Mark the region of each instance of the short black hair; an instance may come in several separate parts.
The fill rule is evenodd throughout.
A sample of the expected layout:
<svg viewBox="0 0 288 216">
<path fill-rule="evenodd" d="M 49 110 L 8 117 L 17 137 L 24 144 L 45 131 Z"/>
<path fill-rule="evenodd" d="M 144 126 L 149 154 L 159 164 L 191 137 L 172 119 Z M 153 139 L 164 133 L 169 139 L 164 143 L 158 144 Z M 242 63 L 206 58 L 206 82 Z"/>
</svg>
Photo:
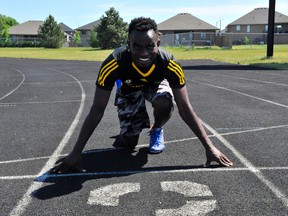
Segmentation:
<svg viewBox="0 0 288 216">
<path fill-rule="evenodd" d="M 158 30 L 156 22 L 153 19 L 144 17 L 137 17 L 139 18 L 135 18 L 130 22 L 129 26 L 128 31 L 129 36 L 131 34 L 133 30 L 144 31 L 154 30 L 157 34 L 158 32 Z"/>
</svg>

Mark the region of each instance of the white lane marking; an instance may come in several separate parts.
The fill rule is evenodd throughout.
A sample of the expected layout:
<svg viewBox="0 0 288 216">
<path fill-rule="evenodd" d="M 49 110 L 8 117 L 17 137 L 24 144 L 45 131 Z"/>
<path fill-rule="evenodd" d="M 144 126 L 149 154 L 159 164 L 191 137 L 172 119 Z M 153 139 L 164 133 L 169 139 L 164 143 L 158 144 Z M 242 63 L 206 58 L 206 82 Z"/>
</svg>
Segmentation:
<svg viewBox="0 0 288 216">
<path fill-rule="evenodd" d="M 201 184 L 196 183 L 187 181 L 168 181 L 166 182 L 161 182 L 161 186 L 163 191 L 170 192 L 174 192 L 182 194 L 186 197 L 198 197 L 202 197 L 207 196 L 207 198 L 205 201 L 203 198 L 200 200 L 196 200 L 186 201 L 186 204 L 180 207 L 181 208 L 171 209 L 160 209 L 156 210 L 156 216 L 176 215 L 183 216 L 205 215 L 210 212 L 214 210 L 216 207 L 216 200 L 212 199 L 209 199 L 209 197 L 213 197 L 213 195 L 211 191 L 208 186 Z"/>
<path fill-rule="evenodd" d="M 0 180 L 15 180 L 30 179 L 34 179 L 38 176 L 34 175 L 24 175 L 20 176 L 0 176 Z"/>
<path fill-rule="evenodd" d="M 248 97 L 258 100 L 271 104 L 282 107 L 287 108 L 288 108 L 288 105 L 283 104 L 279 103 L 269 100 L 258 97 L 251 95 L 241 92 L 227 88 L 223 87 L 210 84 L 196 81 L 192 80 L 186 80 L 192 82 L 193 82 L 204 85 L 209 86 L 215 88 L 221 89 L 223 90 L 232 92 L 238 94 Z"/>
<path fill-rule="evenodd" d="M 88 204 L 92 205 L 113 206 L 118 206 L 119 204 L 119 197 L 126 194 L 136 192 L 140 192 L 140 183 L 116 183 L 118 184 L 113 184 L 101 187 L 94 190 L 90 192 L 90 195 L 88 200 Z"/>
<path fill-rule="evenodd" d="M 214 74 L 200 72 L 198 73 L 202 73 L 206 75 L 207 75 L 207 74 L 211 76 L 218 76 L 227 77 L 235 79 L 244 80 L 256 82 L 260 83 L 269 84 L 281 86 L 288 86 L 288 84 L 274 82 L 268 81 L 266 81 L 254 79 L 241 77 L 228 75 L 219 74 L 217 73 L 218 74 L 212 73 Z"/>
<path fill-rule="evenodd" d="M 68 82 L 63 81 L 53 82 L 55 81 L 52 81 L 48 82 L 30 82 L 32 83 L 26 82 L 22 84 L 27 85 L 42 85 L 57 84 L 77 84 L 77 82 L 73 81 L 66 81 Z M 79 80 L 80 83 L 95 83 L 95 81 L 91 80 L 83 80 L 81 81 Z"/>
<path fill-rule="evenodd" d="M 234 135 L 239 134 L 255 132 L 274 129 L 284 128 L 288 127 L 288 125 L 278 125 L 276 126 L 262 127 L 258 128 L 241 131 L 230 132 L 222 133 L 218 133 L 222 136 Z M 18 159 L 6 161 L 0 161 L 0 164 L 19 163 L 20 163 L 28 161 L 38 160 L 51 158 L 51 156 L 43 156 L 41 157 L 28 158 L 22 159 Z M 103 152 L 112 151 L 116 151 L 124 149 L 125 148 L 104 148 L 106 149 L 101 149 L 91 150 L 84 152 L 83 153 L 83 154 L 87 154 Z M 190 137 L 192 138 L 187 138 L 175 140 L 165 141 L 165 144 L 177 143 L 182 142 L 193 140 L 197 140 L 199 138 L 195 137 Z M 140 144 L 135 147 L 140 148 L 148 146 L 150 144 L 146 143 L 148 144 Z M 62 154 L 58 156 L 56 157 L 58 158 L 62 156 L 66 156 L 68 154 Z M 214 137 L 216 137 L 216 135 L 208 135 L 209 138 Z"/>
<path fill-rule="evenodd" d="M 19 82 L 18 86 L 8 93 L 0 98 L 0 101 L 5 98 L 12 94 L 13 93 L 22 85 L 25 80 L 25 75 L 19 70 L 12 68 L 8 67 L 4 67 L 10 69 L 11 69 L 21 74 L 22 75 L 22 79 L 20 83 Z"/>
<path fill-rule="evenodd" d="M 156 170 L 152 167 L 150 171 L 149 168 L 148 168 L 141 170 L 127 171 L 96 172 L 77 173 L 59 174 L 44 174 L 41 176 L 34 175 L 4 176 L 0 176 L 0 180 L 11 180 L 32 179 L 36 179 L 37 181 L 44 182 L 49 178 L 56 178 L 77 177 L 85 177 L 102 176 L 121 175 L 140 174 L 144 173 L 155 174 L 176 173 L 187 173 L 208 172 L 225 172 L 230 171 L 228 172 L 235 171 L 249 171 L 250 173 L 250 169 L 245 167 L 243 168 L 227 168 L 223 167 L 219 168 L 201 168 L 179 169 L 174 169 L 166 170 L 168 169 L 162 170 L 160 169 Z M 257 167 L 258 170 L 270 170 L 274 171 L 279 170 L 288 170 L 288 167 Z"/>
<path fill-rule="evenodd" d="M 57 158 L 61 153 L 68 142 L 74 131 L 79 121 L 84 108 L 85 102 L 85 97 L 86 97 L 84 89 L 81 83 L 73 76 L 64 72 L 48 68 L 52 70 L 65 74 L 75 80 L 79 85 L 81 89 L 81 101 L 80 106 L 76 115 L 73 121 L 68 130 L 56 149 L 51 156 L 37 176 L 41 175 L 44 173 L 54 165 L 57 159 Z M 37 190 L 41 187 L 43 183 L 41 182 L 33 182 L 28 189 L 21 199 L 13 209 L 10 213 L 11 216 L 17 216 L 23 214 L 30 203 L 32 199 L 31 194 L 33 191 Z"/>
<path fill-rule="evenodd" d="M 261 83 L 276 85 L 281 86 L 288 86 L 288 84 L 280 83 L 273 82 L 269 81 L 265 81 L 259 80 L 248 78 L 238 77 L 227 75 L 220 75 L 220 76 L 233 78 L 236 79 L 251 81 Z"/>
<path fill-rule="evenodd" d="M 242 163 L 244 165 L 253 173 L 255 174 L 257 178 L 267 186 L 279 200 L 283 203 L 286 208 L 288 207 L 288 199 L 284 193 L 275 186 L 272 182 L 267 179 L 266 178 L 258 168 L 256 167 L 247 159 L 235 148 L 231 145 L 229 141 L 228 141 L 215 130 L 209 125 L 203 121 L 202 120 L 203 125 L 213 134 L 229 149 L 233 152 L 233 153 Z"/>
<path fill-rule="evenodd" d="M 288 77 L 288 75 L 286 74 L 281 74 L 271 73 L 265 72 L 264 74 L 275 76 L 279 76 Z M 285 70 L 283 71 L 284 73 L 285 71 Z M 286 71 L 287 71 L 288 70 L 286 70 Z"/>
<path fill-rule="evenodd" d="M 56 103 L 74 103 L 78 102 L 77 103 L 81 102 L 81 100 L 62 100 L 60 101 L 42 101 L 26 102 L 18 102 L 4 103 L 0 103 L 0 106 L 6 106 L 4 105 L 11 106 L 21 105 L 34 104 L 49 104 L 53 103 L 51 104 Z"/>
</svg>

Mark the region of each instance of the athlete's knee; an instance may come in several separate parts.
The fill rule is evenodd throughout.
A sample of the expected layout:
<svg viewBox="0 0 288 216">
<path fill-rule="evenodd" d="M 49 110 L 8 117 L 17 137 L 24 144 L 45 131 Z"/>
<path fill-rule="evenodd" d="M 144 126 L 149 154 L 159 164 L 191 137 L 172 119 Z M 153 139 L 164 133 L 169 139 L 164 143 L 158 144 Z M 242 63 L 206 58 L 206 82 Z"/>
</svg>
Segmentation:
<svg viewBox="0 0 288 216">
<path fill-rule="evenodd" d="M 170 97 L 162 96 L 157 96 L 159 97 L 155 98 L 152 104 L 154 108 L 155 109 L 159 110 L 163 110 L 163 112 L 171 112 L 173 110 L 173 106 L 172 99 L 168 98 Z"/>
</svg>

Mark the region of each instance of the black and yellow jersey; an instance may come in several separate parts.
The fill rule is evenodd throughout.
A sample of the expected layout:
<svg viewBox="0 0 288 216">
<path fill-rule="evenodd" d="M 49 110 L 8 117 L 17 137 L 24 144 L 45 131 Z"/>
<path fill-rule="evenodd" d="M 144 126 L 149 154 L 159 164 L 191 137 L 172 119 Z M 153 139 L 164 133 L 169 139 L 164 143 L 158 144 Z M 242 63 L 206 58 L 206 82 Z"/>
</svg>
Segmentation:
<svg viewBox="0 0 288 216">
<path fill-rule="evenodd" d="M 150 68 L 139 68 L 134 64 L 132 60 L 131 55 L 127 47 L 122 47 L 115 49 L 113 53 L 109 55 L 102 65 L 100 69 L 96 83 L 97 87 L 107 90 L 112 90 L 116 80 L 122 80 L 122 85 L 121 89 L 125 89 L 125 92 L 130 91 L 136 91 L 149 85 L 156 85 L 160 83 L 163 79 L 167 79 L 171 88 L 182 88 L 185 84 L 185 80 L 184 73 L 180 65 L 173 56 L 173 55 L 163 49 L 159 48 L 156 56 L 153 63 Z"/>
</svg>

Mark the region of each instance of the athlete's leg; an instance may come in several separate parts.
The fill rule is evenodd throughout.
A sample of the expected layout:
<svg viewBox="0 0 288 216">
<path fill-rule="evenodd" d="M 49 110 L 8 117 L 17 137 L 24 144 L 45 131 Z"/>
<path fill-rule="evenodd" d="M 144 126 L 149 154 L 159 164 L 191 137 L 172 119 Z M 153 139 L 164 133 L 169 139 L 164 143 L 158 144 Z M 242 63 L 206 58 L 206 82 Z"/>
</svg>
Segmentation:
<svg viewBox="0 0 288 216">
<path fill-rule="evenodd" d="M 138 144 L 139 136 L 143 128 L 150 128 L 150 123 L 148 113 L 147 114 L 145 103 L 145 99 L 142 91 L 138 91 L 133 93 L 124 95 L 120 92 L 117 92 L 115 101 L 115 105 L 117 106 L 118 115 L 120 123 L 120 130 L 121 128 L 120 134 L 116 139 L 113 145 L 115 147 L 126 147 L 132 149 Z"/>
<path fill-rule="evenodd" d="M 169 97 L 162 95 L 164 96 L 160 96 L 156 97 L 152 103 L 153 108 L 154 108 L 153 112 L 154 118 L 154 123 L 152 127 L 152 129 L 157 128 L 162 128 L 163 125 L 169 120 L 172 115 L 173 107 L 171 98 L 167 98 Z"/>
<path fill-rule="evenodd" d="M 149 149 L 151 153 L 159 153 L 163 151 L 165 147 L 164 142 L 164 136 L 162 127 L 170 118 L 172 114 L 173 109 L 173 94 L 171 89 L 167 81 L 165 80 L 161 82 L 161 84 L 155 89 L 151 89 L 147 92 L 146 99 L 151 102 L 154 109 L 153 111 L 154 119 L 154 123 L 151 128 L 150 133 L 150 140 Z"/>
</svg>

